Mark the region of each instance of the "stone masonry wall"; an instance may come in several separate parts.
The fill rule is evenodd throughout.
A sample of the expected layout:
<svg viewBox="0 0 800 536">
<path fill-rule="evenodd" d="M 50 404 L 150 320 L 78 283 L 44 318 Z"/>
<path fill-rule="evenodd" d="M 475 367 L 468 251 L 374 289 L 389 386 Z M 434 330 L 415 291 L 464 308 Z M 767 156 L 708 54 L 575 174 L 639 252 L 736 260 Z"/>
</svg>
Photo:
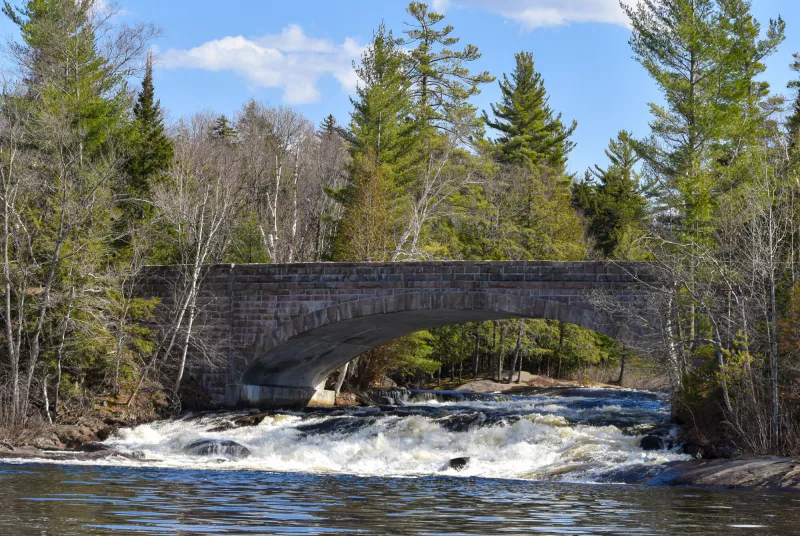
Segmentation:
<svg viewBox="0 0 800 536">
<path fill-rule="evenodd" d="M 497 295 L 538 299 L 547 305 L 540 311 L 509 311 L 523 315 L 558 319 L 576 323 L 614 335 L 609 326 L 591 325 L 594 317 L 584 314 L 591 307 L 587 300 L 588 291 L 602 289 L 631 300 L 640 291 L 639 278 L 648 278 L 648 265 L 644 263 L 513 261 L 433 261 L 398 263 L 326 263 L 211 265 L 206 268 L 199 302 L 201 338 L 218 362 L 213 366 L 194 348 L 189 372 L 208 392 L 216 402 L 223 403 L 227 384 L 235 384 L 249 361 L 300 333 L 314 327 L 318 318 L 331 319 L 373 312 L 351 310 L 370 298 L 384 298 L 389 303 L 415 295 L 462 295 L 470 300 L 468 307 L 478 309 L 487 301 L 498 307 Z M 160 314 L 170 315 L 181 280 L 179 271 L 174 267 L 149 267 L 139 280 L 139 295 L 161 298 Z"/>
</svg>

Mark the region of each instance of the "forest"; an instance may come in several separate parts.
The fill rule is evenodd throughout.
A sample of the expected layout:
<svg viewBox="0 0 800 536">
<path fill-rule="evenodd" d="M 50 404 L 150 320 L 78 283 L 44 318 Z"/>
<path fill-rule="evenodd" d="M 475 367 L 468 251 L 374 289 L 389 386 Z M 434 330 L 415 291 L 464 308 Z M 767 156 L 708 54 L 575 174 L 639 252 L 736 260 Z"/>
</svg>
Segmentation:
<svg viewBox="0 0 800 536">
<path fill-rule="evenodd" d="M 519 51 L 511 73 L 478 72 L 473 66 L 481 51 L 423 2 L 409 3 L 401 30 L 378 25 L 355 70 L 359 80 L 346 121 L 327 116 L 318 126 L 295 109 L 249 100 L 231 118 L 208 110 L 167 123 L 154 86 L 152 44 L 160 30 L 151 24 L 123 25 L 96 0 L 29 0 L 18 5 L 4 2 L 3 12 L 20 30 L 5 46 L 6 61 L 0 105 L 0 196 L 2 200 L 2 301 L 0 345 L 0 426 L 12 431 L 39 422 L 71 422 L 100 404 L 146 404 L 162 413 L 180 411 L 194 349 L 203 348 L 202 334 L 195 329 L 205 265 L 213 263 L 279 263 L 327 261 L 510 260 L 631 260 L 652 262 L 658 275 L 648 315 L 597 295 L 597 304 L 643 325 L 658 317 L 644 343 L 633 348 L 581 327 L 552 320 L 508 320 L 448 326 L 414 334 L 361 355 L 331 379 L 338 388 L 366 389 L 389 378 L 406 385 L 486 376 L 513 382 L 512 370 L 523 370 L 555 378 L 584 378 L 601 372 L 624 386 L 626 367 L 656 365 L 672 389 L 675 416 L 698 434 L 727 440 L 746 453 L 798 454 L 800 443 L 800 206 L 800 52 L 792 68 L 798 78 L 786 88 L 772 88 L 764 81 L 765 61 L 785 41 L 785 23 L 779 18 L 759 25 L 747 0 L 641 0 L 635 8 L 622 4 L 631 23 L 630 52 L 660 90 L 663 101 L 650 104 L 650 132 L 609 132 L 608 148 L 593 168 L 578 176 L 567 172 L 577 122 L 553 109 L 532 51 Z M 160 331 L 147 327 L 159 304 L 138 297 L 135 278 L 146 265 L 175 264 L 185 274 L 169 324 Z M 502 98 L 488 110 L 477 110 L 472 98 L 490 84 L 499 84 Z"/>
</svg>

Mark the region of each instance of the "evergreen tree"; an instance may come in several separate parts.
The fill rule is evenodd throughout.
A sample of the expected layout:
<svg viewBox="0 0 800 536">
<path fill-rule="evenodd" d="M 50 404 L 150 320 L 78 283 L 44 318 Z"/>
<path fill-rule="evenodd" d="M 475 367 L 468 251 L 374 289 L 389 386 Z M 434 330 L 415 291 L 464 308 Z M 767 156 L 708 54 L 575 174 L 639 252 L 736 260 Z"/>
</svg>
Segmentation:
<svg viewBox="0 0 800 536">
<path fill-rule="evenodd" d="M 390 214 L 388 192 L 384 170 L 370 149 L 366 154 L 359 154 L 354 159 L 353 166 L 354 200 L 346 206 L 342 221 L 339 250 L 341 259 L 346 261 L 377 262 L 388 260 L 392 249 Z"/>
<path fill-rule="evenodd" d="M 350 99 L 353 107 L 349 128 L 342 133 L 352 160 L 347 167 L 349 180 L 345 187 L 330 193 L 334 199 L 343 205 L 345 220 L 362 209 L 357 204 L 368 194 L 359 189 L 373 186 L 364 179 L 364 166 L 379 170 L 382 209 L 387 220 L 384 230 L 388 233 L 396 216 L 394 212 L 394 200 L 403 193 L 402 185 L 408 183 L 417 141 L 412 137 L 413 127 L 407 119 L 410 111 L 409 81 L 405 76 L 402 52 L 399 47 L 399 42 L 382 23 L 374 34 L 371 42 L 362 56 L 360 64 L 355 68 L 360 80 L 355 97 Z M 354 244 L 355 238 L 347 235 L 361 227 L 343 223 L 339 227 L 335 257 L 345 256 L 350 260 L 366 260 L 352 257 L 356 249 L 350 246 L 342 250 L 342 244 Z"/>
<path fill-rule="evenodd" d="M 231 125 L 229 119 L 223 114 L 216 118 L 210 133 L 213 139 L 225 140 L 229 141 L 234 139 L 237 135 L 236 129 Z"/>
<path fill-rule="evenodd" d="M 643 0 L 635 6 L 622 6 L 631 21 L 632 31 L 630 42 L 635 56 L 659 86 L 666 98 L 666 106 L 650 103 L 652 137 L 639 143 L 637 148 L 650 172 L 664 182 L 671 208 L 678 212 L 682 232 L 705 234 L 710 224 L 715 197 L 733 182 L 724 168 L 732 169 L 742 150 L 756 135 L 760 116 L 758 108 L 768 91 L 768 85 L 755 79 L 765 70 L 763 59 L 775 50 L 784 37 L 784 23 L 780 18 L 770 22 L 765 39 L 758 40 L 760 28 L 750 13 L 750 4 L 745 0 Z"/>
<path fill-rule="evenodd" d="M 611 164 L 604 169 L 596 165 L 592 172 L 595 180 L 588 173 L 584 181 L 574 187 L 574 202 L 583 212 L 588 222 L 588 230 L 594 238 L 598 247 L 607 257 L 614 256 L 621 244 L 643 227 L 646 212 L 647 201 L 640 184 L 640 177 L 634 168 L 638 160 L 630 135 L 625 131 L 620 131 L 616 139 L 611 139 L 605 152 Z"/>
<path fill-rule="evenodd" d="M 795 151 L 800 141 L 800 79 L 793 80 L 788 83 L 788 87 L 795 92 L 794 100 L 791 105 L 791 112 L 786 121 L 786 128 L 790 147 Z M 790 66 L 792 70 L 800 77 L 800 52 L 793 54 L 794 60 Z"/>
<path fill-rule="evenodd" d="M 465 125 L 475 128 L 478 124 L 474 115 L 475 109 L 468 101 L 471 97 L 480 93 L 480 85 L 491 82 L 495 79 L 486 71 L 475 73 L 469 72 L 468 63 L 478 60 L 481 56 L 476 46 L 469 44 L 460 50 L 452 49 L 461 40 L 451 35 L 454 29 L 451 25 L 439 26 L 446 16 L 429 10 L 427 4 L 420 2 L 411 2 L 406 11 L 412 18 L 402 44 L 407 47 L 413 47 L 406 57 L 406 70 L 415 106 L 414 113 L 417 129 L 422 135 L 430 128 L 437 128 L 443 131 L 454 131 Z"/>
<path fill-rule="evenodd" d="M 130 141 L 131 153 L 126 166 L 128 178 L 128 198 L 133 200 L 125 204 L 126 212 L 136 211 L 139 217 L 144 217 L 151 213 L 150 204 L 141 202 L 150 199 L 151 188 L 162 180 L 172 162 L 173 154 L 172 142 L 165 132 L 163 112 L 159 101 L 155 99 L 152 75 L 153 58 L 151 53 L 147 59 L 145 74 L 140 92 L 133 108 L 134 119 L 132 136 Z"/>
<path fill-rule="evenodd" d="M 410 110 L 409 81 L 405 75 L 402 52 L 399 47 L 400 43 L 382 23 L 375 33 L 369 46 L 362 56 L 360 64 L 355 69 L 360 81 L 356 90 L 356 97 L 351 99 L 352 107 L 350 126 L 345 136 L 351 155 L 364 154 L 371 149 L 379 163 L 400 167 L 408 164 L 408 157 L 413 146 L 410 127 L 407 120 Z"/>
<path fill-rule="evenodd" d="M 489 119 L 487 113 L 483 113 L 484 122 L 490 127 L 500 132 L 500 136 L 495 142 L 499 160 L 506 163 L 525 163 L 532 165 L 547 164 L 553 169 L 564 171 L 568 153 L 573 149 L 574 143 L 569 139 L 578 125 L 574 120 L 568 129 L 562 122 L 560 113 L 555 116 L 549 105 L 549 100 L 541 74 L 536 72 L 532 52 L 515 53 L 516 67 L 510 79 L 505 75 L 499 84 L 503 100 L 496 105 L 491 105 L 494 119 Z"/>
<path fill-rule="evenodd" d="M 18 9 L 5 0 L 2 12 L 21 29 L 22 42 L 10 44 L 12 53 L 24 67 L 24 85 L 29 101 L 36 104 L 33 108 L 45 114 L 57 109 L 76 131 L 81 133 L 78 154 L 80 161 L 94 156 L 104 149 L 107 141 L 126 126 L 127 96 L 120 88 L 121 81 L 132 72 L 129 67 L 119 70 L 100 54 L 91 18 L 96 1 L 64 2 L 57 0 L 30 0 Z"/>
<path fill-rule="evenodd" d="M 21 29 L 22 39 L 11 46 L 16 67 L 22 72 L 20 94 L 2 100 L 4 128 L 24 117 L 16 127 L 25 132 L 24 162 L 35 163 L 25 169 L 25 182 L 13 200 L 7 199 L 17 217 L 12 224 L 7 221 L 4 241 L 27 245 L 5 254 L 7 296 L 30 294 L 35 308 L 24 302 L 8 311 L 1 321 L 19 331 L 5 348 L 17 348 L 0 357 L 3 368 L 7 359 L 11 364 L 12 397 L 8 402 L 14 420 L 27 418 L 32 385 L 38 385 L 36 393 L 52 393 L 56 401 L 71 380 L 87 389 L 101 387 L 102 379 L 87 387 L 86 378 L 110 377 L 109 370 L 124 354 L 133 355 L 145 334 L 133 336 L 128 324 L 147 315 L 145 303 L 132 300 L 119 274 L 128 268 L 118 265 L 111 246 L 114 238 L 115 188 L 125 181 L 116 155 L 125 153 L 131 104 L 125 82 L 135 71 L 135 64 L 152 33 L 147 25 L 118 32 L 108 27 L 107 19 L 95 16 L 96 1 L 30 0 L 17 9 L 6 2 L 2 11 Z M 114 49 L 114 54 L 104 55 L 99 50 Z M 27 291 L 32 287 L 40 289 L 33 295 Z M 117 314 L 125 308 L 130 314 Z"/>
<path fill-rule="evenodd" d="M 339 129 L 337 122 L 335 118 L 332 114 L 329 114 L 322 120 L 318 133 L 321 136 L 332 136 L 338 133 Z"/>
</svg>

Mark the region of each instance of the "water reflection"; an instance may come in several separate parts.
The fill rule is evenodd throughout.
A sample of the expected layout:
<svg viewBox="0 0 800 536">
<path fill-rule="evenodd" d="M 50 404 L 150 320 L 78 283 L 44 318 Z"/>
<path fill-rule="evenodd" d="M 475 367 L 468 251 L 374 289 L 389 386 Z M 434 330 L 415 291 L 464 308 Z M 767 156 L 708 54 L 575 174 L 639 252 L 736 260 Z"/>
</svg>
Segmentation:
<svg viewBox="0 0 800 536">
<path fill-rule="evenodd" d="M 237 471 L 183 470 L 177 469 L 0 464 L 0 534 L 104 534 L 134 532 L 150 534 L 328 533 L 409 534 L 590 534 L 796 534 L 800 523 L 800 499 L 790 493 L 575 484 L 444 477 L 402 478 L 367 477 Z"/>
</svg>

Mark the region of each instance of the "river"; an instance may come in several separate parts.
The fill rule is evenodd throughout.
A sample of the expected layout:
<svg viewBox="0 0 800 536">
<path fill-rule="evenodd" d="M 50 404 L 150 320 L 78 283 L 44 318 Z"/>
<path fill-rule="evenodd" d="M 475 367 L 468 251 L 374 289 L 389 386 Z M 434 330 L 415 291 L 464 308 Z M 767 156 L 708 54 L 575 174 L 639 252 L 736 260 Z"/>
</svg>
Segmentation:
<svg viewBox="0 0 800 536">
<path fill-rule="evenodd" d="M 0 461 L 0 534 L 169 533 L 353 533 L 446 534 L 531 533 L 560 534 L 614 533 L 621 534 L 797 534 L 800 526 L 800 496 L 783 492 L 700 489 L 622 483 L 654 479 L 668 461 L 687 459 L 674 442 L 665 399 L 652 393 L 615 389 L 541 389 L 522 395 L 500 397 L 419 393 L 394 405 L 296 412 L 275 410 L 254 426 L 236 426 L 236 421 L 248 413 L 220 412 L 186 416 L 125 429 L 105 443 L 138 459 L 115 457 L 98 461 Z M 249 456 L 222 446 L 198 454 L 186 452 L 199 441 L 231 441 L 246 448 Z M 655 427 L 664 438 L 663 449 L 644 451 L 638 446 L 642 433 Z M 465 467 L 449 467 L 453 458 L 467 458 Z"/>
</svg>

